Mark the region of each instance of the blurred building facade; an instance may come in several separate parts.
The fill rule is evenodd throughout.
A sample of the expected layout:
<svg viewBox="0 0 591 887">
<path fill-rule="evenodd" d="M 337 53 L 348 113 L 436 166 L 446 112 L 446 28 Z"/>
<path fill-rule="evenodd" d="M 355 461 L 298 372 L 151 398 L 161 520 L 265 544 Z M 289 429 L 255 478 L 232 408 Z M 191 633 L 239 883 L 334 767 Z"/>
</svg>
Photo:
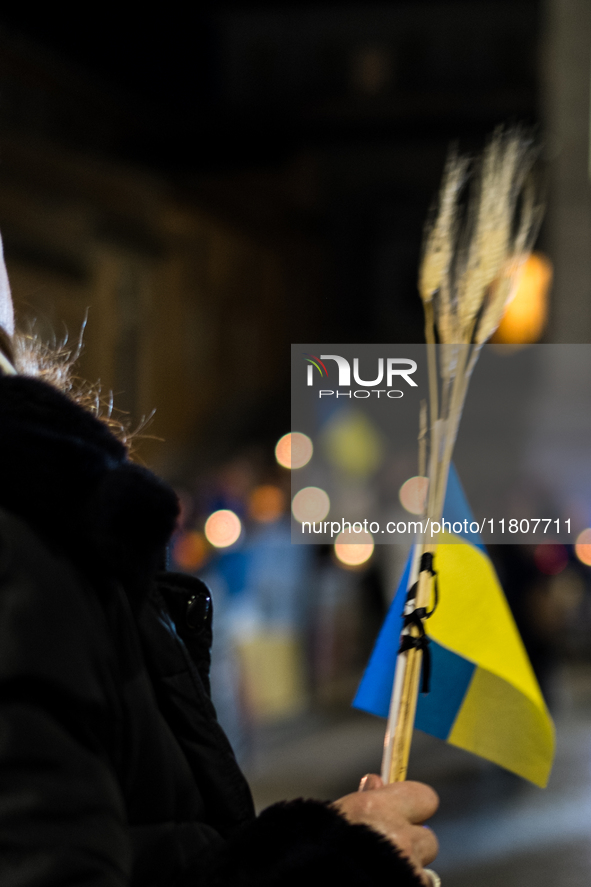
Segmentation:
<svg viewBox="0 0 591 887">
<path fill-rule="evenodd" d="M 205 208 L 163 174 L 120 160 L 119 147 L 142 123 L 126 117 L 114 98 L 57 59 L 3 34 L 0 60 L 0 224 L 16 309 L 25 329 L 32 320 L 41 339 L 76 342 L 87 317 L 79 372 L 90 381 L 100 380 L 104 393 L 114 392 L 116 407 L 130 414 L 135 424 L 156 410 L 148 435 L 167 441 L 165 447 L 149 437 L 140 444 L 141 456 L 169 475 L 182 471 L 187 452 L 207 440 L 219 447 L 218 423 L 227 434 L 248 424 L 248 411 L 255 411 L 286 382 L 288 343 L 300 316 L 310 310 L 319 285 L 320 261 L 316 250 L 301 238 L 265 236 L 228 217 Z"/>
</svg>

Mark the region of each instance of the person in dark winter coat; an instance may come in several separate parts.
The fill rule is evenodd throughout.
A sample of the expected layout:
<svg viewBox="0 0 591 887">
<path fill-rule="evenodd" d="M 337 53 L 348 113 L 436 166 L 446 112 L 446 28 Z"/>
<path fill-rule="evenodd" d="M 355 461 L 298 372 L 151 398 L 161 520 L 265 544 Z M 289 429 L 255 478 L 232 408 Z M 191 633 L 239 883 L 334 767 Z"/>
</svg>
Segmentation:
<svg viewBox="0 0 591 887">
<path fill-rule="evenodd" d="M 404 887 L 433 883 L 423 867 L 433 859 L 438 846 L 432 832 L 421 825 L 438 806 L 434 792 L 416 782 L 383 787 L 378 776 L 367 777 L 360 790 L 332 804 L 308 799 L 275 804 L 255 817 L 250 791 L 215 715 L 209 694 L 209 660 L 211 641 L 211 600 L 206 586 L 194 577 L 162 571 L 165 550 L 178 513 L 176 494 L 150 472 L 129 460 L 128 450 L 102 421 L 44 380 L 13 373 L 12 318 L 6 276 L 2 270 L 0 282 L 0 506 L 0 883 L 5 887 L 211 887 L 337 883 L 342 887 L 381 884 Z"/>
</svg>

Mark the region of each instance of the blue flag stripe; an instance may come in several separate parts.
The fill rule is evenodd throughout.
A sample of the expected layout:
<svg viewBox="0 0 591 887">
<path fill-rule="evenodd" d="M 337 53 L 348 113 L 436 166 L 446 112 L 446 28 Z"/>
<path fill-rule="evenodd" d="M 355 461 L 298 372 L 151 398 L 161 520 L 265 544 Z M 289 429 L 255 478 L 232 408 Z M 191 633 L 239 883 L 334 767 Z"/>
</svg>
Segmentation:
<svg viewBox="0 0 591 887">
<path fill-rule="evenodd" d="M 474 663 L 451 651 L 434 641 L 430 641 L 430 649 L 432 666 L 430 686 L 430 692 L 426 694 L 419 694 L 415 723 L 415 727 L 443 740 L 447 739 L 469 687 L 476 667 Z"/>
<path fill-rule="evenodd" d="M 357 708 L 382 717 L 388 716 L 400 636 L 402 629 L 402 618 L 412 563 L 413 550 L 411 549 L 396 595 L 391 605 L 375 645 L 369 662 L 352 705 Z"/>
<path fill-rule="evenodd" d="M 388 716 L 400 636 L 402 628 L 402 614 L 405 604 L 413 556 L 414 546 L 410 552 L 395 595 L 373 650 L 352 705 L 357 708 L 382 717 Z M 458 709 L 453 714 L 452 724 L 448 723 L 452 708 L 443 718 L 442 724 L 435 728 L 434 710 L 440 701 L 434 699 L 440 689 L 437 680 L 442 682 L 442 692 L 451 699 L 457 699 L 457 695 L 461 694 L 458 704 L 463 700 L 475 666 L 456 655 L 457 662 L 452 666 L 451 660 L 445 658 L 434 650 L 432 676 L 431 707 L 419 697 L 418 714 L 424 713 L 425 722 L 432 725 L 429 729 L 422 727 L 425 731 L 440 736 L 444 732 L 447 737 Z M 463 525 L 464 520 L 473 521 L 473 516 L 453 463 L 450 468 L 443 512 L 446 521 L 459 522 Z M 480 535 L 462 531 L 459 535 L 481 550 L 485 551 Z M 450 665 L 459 682 L 456 693 L 452 688 L 451 680 L 447 682 L 443 668 Z M 450 657 L 455 655 L 449 651 L 445 651 Z"/>
<path fill-rule="evenodd" d="M 483 551 L 486 550 L 479 533 L 470 532 L 469 528 L 474 518 L 453 462 L 450 467 L 443 511 L 443 517 L 446 523 L 445 530 L 463 538 Z M 456 531 L 447 526 L 447 521 L 453 529 L 454 522 L 456 525 Z M 458 523 L 462 528 L 458 533 L 457 529 Z"/>
</svg>

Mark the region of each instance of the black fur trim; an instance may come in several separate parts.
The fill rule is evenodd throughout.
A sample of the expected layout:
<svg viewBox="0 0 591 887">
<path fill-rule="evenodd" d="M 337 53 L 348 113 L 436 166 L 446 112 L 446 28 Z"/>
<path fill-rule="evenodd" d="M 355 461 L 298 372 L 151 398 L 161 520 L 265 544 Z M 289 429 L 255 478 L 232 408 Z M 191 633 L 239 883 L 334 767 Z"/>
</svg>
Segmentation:
<svg viewBox="0 0 591 887">
<path fill-rule="evenodd" d="M 205 882 L 209 887 L 308 887 L 312 884 L 346 887 L 373 887 L 380 885 L 391 887 L 420 887 L 421 881 L 407 860 L 381 835 L 365 825 L 352 825 L 328 804 L 318 801 L 298 799 L 273 805 L 261 813 L 257 820 L 245 828 L 226 845 L 220 858 L 214 861 Z"/>
</svg>

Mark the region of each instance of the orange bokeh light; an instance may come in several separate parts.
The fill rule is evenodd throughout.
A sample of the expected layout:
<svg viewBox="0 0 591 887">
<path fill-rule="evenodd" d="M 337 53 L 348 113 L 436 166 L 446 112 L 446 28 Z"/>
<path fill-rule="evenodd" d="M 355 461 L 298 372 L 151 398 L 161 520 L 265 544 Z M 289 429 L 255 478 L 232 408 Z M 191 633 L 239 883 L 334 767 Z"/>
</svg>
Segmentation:
<svg viewBox="0 0 591 887">
<path fill-rule="evenodd" d="M 305 521 L 314 522 L 324 520 L 328 514 L 330 507 L 330 499 L 325 491 L 317 487 L 306 487 L 299 491 L 294 497 L 292 503 L 292 511 L 295 518 L 301 523 Z"/>
<path fill-rule="evenodd" d="M 401 487 L 399 491 L 399 499 L 405 510 L 412 514 L 419 515 L 423 514 L 428 490 L 429 482 L 428 477 L 416 476 L 408 479 Z"/>
<path fill-rule="evenodd" d="M 197 531 L 185 531 L 178 536 L 174 544 L 172 554 L 175 562 L 182 570 L 189 571 L 193 571 L 199 569 L 203 564 L 207 557 L 207 543 L 203 534 Z"/>
<path fill-rule="evenodd" d="M 265 523 L 269 523 L 278 519 L 284 511 L 285 505 L 285 494 L 278 486 L 267 484 L 255 488 L 250 495 L 249 504 L 249 508 L 250 514 L 254 520 Z"/>
<path fill-rule="evenodd" d="M 363 532 L 359 534 L 348 531 L 344 531 L 337 536 L 334 547 L 334 552 L 337 559 L 344 565 L 348 567 L 355 567 L 360 566 L 367 562 L 372 555 L 374 550 L 374 545 L 373 538 L 369 532 Z"/>
<path fill-rule="evenodd" d="M 283 436 L 278 442 L 275 449 L 275 455 L 278 463 L 282 466 L 289 469 L 297 469 L 302 467 L 308 463 L 312 457 L 313 453 L 313 445 L 311 439 L 305 434 L 298 432 L 292 432 Z"/>
<path fill-rule="evenodd" d="M 212 513 L 205 523 L 205 535 L 210 544 L 218 548 L 229 547 L 237 541 L 240 535 L 242 527 L 239 517 L 231 510 L 223 509 Z"/>
<path fill-rule="evenodd" d="M 578 535 L 575 545 L 575 553 L 577 557 L 583 564 L 591 566 L 591 528 L 587 528 Z"/>
<path fill-rule="evenodd" d="M 541 253 L 532 253 L 525 262 L 519 274 L 515 295 L 508 305 L 498 328 L 492 339 L 493 343 L 510 344 L 528 344 L 538 341 L 546 325 L 548 310 L 548 292 L 553 278 L 553 268 L 549 259 Z"/>
</svg>

